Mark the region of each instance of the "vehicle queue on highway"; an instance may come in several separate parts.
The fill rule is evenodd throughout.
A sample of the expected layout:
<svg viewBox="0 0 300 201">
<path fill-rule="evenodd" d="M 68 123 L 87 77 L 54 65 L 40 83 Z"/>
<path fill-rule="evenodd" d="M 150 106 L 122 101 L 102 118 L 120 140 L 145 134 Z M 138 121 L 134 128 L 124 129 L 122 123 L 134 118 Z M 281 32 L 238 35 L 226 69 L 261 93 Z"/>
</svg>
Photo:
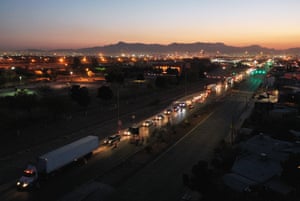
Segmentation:
<svg viewBox="0 0 300 201">
<path fill-rule="evenodd" d="M 235 79 L 231 77 L 232 78 L 225 78 L 223 82 L 219 82 L 210 84 L 205 87 L 205 89 L 197 93 L 187 96 L 175 101 L 170 105 L 162 111 L 140 122 L 134 124 L 127 128 L 122 130 L 118 130 L 118 132 L 104 139 L 103 143 L 100 144 L 107 146 L 107 145 L 112 146 L 116 149 L 118 142 L 127 140 L 130 142 L 137 145 L 141 142 L 148 138 L 158 129 L 168 126 L 178 124 L 184 121 L 190 115 L 199 108 L 200 105 L 206 103 L 209 97 L 214 98 L 220 97 L 224 95 L 228 90 L 234 86 L 234 84 L 242 81 L 254 70 L 250 68 L 243 72 L 237 74 Z M 144 132 L 146 128 L 147 132 Z"/>
<path fill-rule="evenodd" d="M 213 99 L 221 96 L 225 94 L 233 85 L 232 81 L 228 82 L 226 78 L 224 82 L 220 82 L 207 85 L 205 89 L 197 93 L 187 96 L 175 101 L 165 109 L 158 113 L 140 122 L 136 123 L 125 129 L 120 130 L 116 133 L 107 137 L 99 142 L 100 146 L 97 148 L 100 149 L 104 146 L 107 147 L 117 148 L 119 143 L 122 141 L 124 142 L 128 142 L 135 145 L 140 145 L 144 143 L 154 132 L 167 126 L 177 125 L 185 120 L 192 114 L 202 105 L 206 103 L 208 98 L 210 97 Z M 21 183 L 19 179 L 16 186 L 20 187 Z M 242 80 L 239 75 L 238 83 Z M 99 151 L 95 150 L 94 152 L 96 153 Z M 23 179 L 22 181 L 22 186 L 23 185 Z"/>
</svg>

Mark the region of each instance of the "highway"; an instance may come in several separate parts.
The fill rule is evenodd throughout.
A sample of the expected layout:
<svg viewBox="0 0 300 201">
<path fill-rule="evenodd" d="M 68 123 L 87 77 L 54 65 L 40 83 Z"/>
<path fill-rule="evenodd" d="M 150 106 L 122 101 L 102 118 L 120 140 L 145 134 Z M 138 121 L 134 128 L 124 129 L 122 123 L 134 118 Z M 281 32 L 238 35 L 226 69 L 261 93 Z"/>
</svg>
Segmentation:
<svg viewBox="0 0 300 201">
<path fill-rule="evenodd" d="M 241 110 L 245 103 L 245 99 L 233 98 L 228 98 L 210 114 L 209 118 L 204 121 L 182 140 L 174 145 L 169 151 L 163 154 L 157 159 L 131 179 L 118 190 L 120 196 L 122 196 L 120 200 L 131 200 L 132 196 L 126 189 L 130 188 L 130 192 L 134 192 L 130 186 L 132 181 L 135 186 L 136 179 L 142 182 L 139 188 L 145 187 L 142 195 L 134 193 L 138 199 L 144 196 L 148 197 L 148 193 L 155 191 L 155 187 L 147 186 L 150 180 L 155 185 L 156 177 L 168 176 L 164 182 L 171 181 L 169 177 L 177 178 L 178 181 L 174 181 L 170 187 L 175 188 L 181 187 L 181 176 L 183 172 L 188 172 L 193 164 L 203 157 L 208 157 L 217 143 L 221 139 L 228 134 L 229 125 L 231 120 L 231 115 L 229 119 L 226 115 L 230 114 L 235 110 Z M 80 185 L 97 177 L 103 174 L 122 162 L 131 155 L 140 150 L 142 147 L 131 145 L 125 136 L 119 144 L 117 149 L 101 145 L 92 158 L 87 164 L 76 164 L 76 169 L 73 166 L 65 168 L 52 177 L 52 176 L 46 181 L 41 183 L 41 188 L 30 191 L 16 191 L 15 184 L 13 181 L 7 190 L 1 191 L 0 200 L 17 200 L 56 200 Z M 22 153 L 22 158 L 17 161 L 10 162 L 6 167 L 8 171 L 10 165 L 15 169 L 9 173 L 16 173 L 17 169 L 21 174 L 22 167 L 15 167 L 21 164 L 26 164 L 27 160 L 33 157 L 33 151 Z M 83 130 L 86 133 L 93 133 L 99 129 L 111 132 L 114 124 L 113 119 L 95 127 Z M 185 109 L 177 114 L 172 114 L 171 121 L 174 122 L 184 119 L 184 115 L 188 115 L 188 109 Z M 140 110 L 140 118 L 151 118 L 150 114 L 154 112 L 147 109 L 147 112 Z M 46 148 L 43 146 L 35 149 L 36 153 L 42 153 Z M 149 130 L 143 127 L 142 133 L 146 138 L 149 134 Z M 59 139 L 56 144 L 61 144 L 65 143 L 66 139 Z M 143 183 L 145 177 L 152 174 L 151 178 L 148 178 L 148 182 Z M 257 87 L 250 85 L 250 92 Z M 159 191 L 152 195 L 162 195 Z M 181 192 L 180 189 L 176 195 L 176 199 Z M 162 124 L 166 124 L 168 120 L 166 118 Z M 159 183 L 166 185 L 162 180 Z M 147 192 L 147 189 L 152 189 L 151 192 Z M 150 174 L 146 169 L 151 169 Z M 198 158 L 195 160 L 195 153 Z M 171 165 L 175 162 L 180 163 Z M 157 187 L 158 191 L 162 189 Z M 129 125 L 130 120 L 126 123 Z M 19 156 L 17 154 L 14 159 Z M 157 112 L 160 109 L 156 108 Z M 219 133 L 221 129 L 222 133 Z"/>
<path fill-rule="evenodd" d="M 251 97 L 251 93 L 259 86 L 261 79 L 255 78 L 250 78 L 239 86 L 240 91 L 234 93 L 235 97 L 231 96 L 227 96 L 211 113 L 190 132 L 186 134 L 183 138 L 162 154 L 155 160 L 133 176 L 126 182 L 117 188 L 111 200 L 134 201 L 150 201 L 154 200 L 158 201 L 179 200 L 185 191 L 182 181 L 182 174 L 191 172 L 191 168 L 200 160 L 209 160 L 213 153 L 214 148 L 218 145 L 218 143 L 228 135 L 230 131 L 230 127 L 233 115 L 240 113 L 245 108 L 245 95 L 248 99 Z"/>
<path fill-rule="evenodd" d="M 102 141 L 107 135 L 116 132 L 116 120 L 114 116 L 108 116 L 105 121 L 99 123 L 99 119 L 91 126 L 83 128 L 73 134 L 69 134 L 39 145 L 5 156 L 0 159 L 3 165 L 0 167 L 2 177 L 1 180 L 9 182 L 0 186 L 0 200 L 51 200 L 55 200 L 67 192 L 71 191 L 78 186 L 108 171 L 113 167 L 122 162 L 128 157 L 142 148 L 129 144 L 129 139 L 125 136 L 119 144 L 117 149 L 112 149 L 112 147 L 100 146 L 92 158 L 86 165 L 80 164 L 76 168 L 68 167 L 64 169 L 56 175 L 41 183 L 41 188 L 30 191 L 17 191 L 15 186 L 17 177 L 20 176 L 28 161 L 34 161 L 35 157 L 40 154 L 71 141 L 81 135 L 94 134 L 98 135 Z M 146 118 L 153 118 L 150 116 L 160 111 L 163 112 L 163 107 L 142 107 L 135 111 L 136 119 L 137 122 Z M 132 124 L 131 113 L 134 107 L 131 105 L 123 110 L 120 117 L 124 120 L 123 128 Z M 184 119 L 185 109 L 179 115 L 173 114 L 170 120 L 175 122 Z M 174 94 L 164 94 L 164 101 L 173 102 L 169 100 L 174 99 Z M 149 135 L 149 128 L 141 128 L 141 135 L 145 136 L 145 137 Z M 156 123 L 158 128 L 159 127 L 167 123 L 168 118 Z M 96 116 L 90 116 L 91 122 L 98 117 Z M 147 103 L 145 100 L 141 102 Z M 154 129 L 150 128 L 150 132 Z M 84 119 L 86 117 L 80 117 Z"/>
</svg>

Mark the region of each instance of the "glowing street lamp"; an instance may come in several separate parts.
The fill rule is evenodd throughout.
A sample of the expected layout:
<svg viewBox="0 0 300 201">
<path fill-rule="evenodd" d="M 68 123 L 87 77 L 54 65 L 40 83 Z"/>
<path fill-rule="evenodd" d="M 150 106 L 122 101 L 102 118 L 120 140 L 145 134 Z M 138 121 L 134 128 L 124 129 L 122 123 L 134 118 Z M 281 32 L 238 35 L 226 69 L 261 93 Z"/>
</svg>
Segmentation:
<svg viewBox="0 0 300 201">
<path fill-rule="evenodd" d="M 22 76 L 19 76 L 19 81 L 21 86 L 22 80 Z"/>
<path fill-rule="evenodd" d="M 73 72 L 73 71 L 70 71 L 71 80 L 72 82 Z"/>
</svg>

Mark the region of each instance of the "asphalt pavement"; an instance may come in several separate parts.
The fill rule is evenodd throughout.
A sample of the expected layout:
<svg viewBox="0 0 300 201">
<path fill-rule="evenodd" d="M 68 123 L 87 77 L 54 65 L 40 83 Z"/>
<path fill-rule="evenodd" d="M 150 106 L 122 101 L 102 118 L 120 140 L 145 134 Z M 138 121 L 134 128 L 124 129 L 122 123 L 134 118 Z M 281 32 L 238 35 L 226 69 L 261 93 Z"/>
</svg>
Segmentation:
<svg viewBox="0 0 300 201">
<path fill-rule="evenodd" d="M 190 172 L 192 166 L 199 160 L 209 160 L 212 155 L 213 150 L 220 140 L 224 139 L 228 135 L 230 128 L 231 118 L 224 118 L 228 114 L 237 112 L 240 114 L 235 125 L 236 130 L 242 126 L 243 121 L 250 115 L 254 104 L 251 101 L 245 105 L 244 101 L 237 102 L 230 99 L 220 101 L 225 101 L 216 110 L 212 110 L 205 118 L 200 120 L 195 127 L 185 134 L 182 138 L 139 171 L 132 175 L 127 181 L 116 187 L 111 186 L 100 181 L 96 180 L 90 182 L 63 197 L 60 201 L 70 201 L 75 197 L 79 198 L 80 196 L 85 195 L 83 199 L 74 199 L 79 201 L 114 200 L 130 201 L 141 200 L 145 201 L 150 200 L 164 201 L 171 200 L 179 200 L 186 192 L 186 188 L 182 182 L 182 174 L 186 174 Z"/>
<path fill-rule="evenodd" d="M 77 138 L 91 134 L 104 136 L 112 133 L 112 129 L 110 125 L 115 125 L 114 119 L 115 120 L 116 112 L 114 109 L 110 111 L 108 107 L 108 113 L 113 116 L 106 116 L 106 119 L 112 118 L 104 122 L 99 119 L 99 115 L 103 117 L 103 111 L 97 111 L 95 116 L 89 113 L 87 117 L 84 115 L 79 115 L 63 122 L 53 122 L 53 124 L 48 124 L 32 126 L 21 132 L 19 136 L 14 133 L 14 128 L 12 128 L 12 142 L 3 144 L 2 148 L 0 149 L 6 152 L 1 152 L 0 163 L 1 161 L 0 174 L 0 192 L 6 191 L 7 188 L 14 189 L 16 180 L 22 172 L 29 160 L 30 161 L 34 161 L 36 156 L 72 141 Z M 129 106 L 123 105 L 121 115 L 129 116 L 132 111 L 132 108 L 137 108 L 136 112 L 136 121 L 148 117 L 150 113 L 153 113 L 163 108 L 167 103 L 166 101 L 170 101 L 167 97 L 172 97 L 174 100 L 174 93 L 168 94 L 158 94 L 164 97 L 161 102 L 162 104 L 151 106 L 147 105 L 150 99 L 147 97 L 136 98 L 135 102 L 139 102 L 138 104 L 134 104 Z M 127 122 L 129 126 L 131 122 L 129 117 Z M 172 91 L 176 94 L 181 93 L 176 91 Z M 195 89 L 200 87 L 196 85 Z M 93 122 L 91 126 L 91 118 Z M 83 127 L 83 123 L 87 125 Z"/>
<path fill-rule="evenodd" d="M 75 192 L 79 192 L 81 196 L 74 196 L 81 200 L 97 199 L 101 195 L 105 195 L 112 194 L 114 198 L 121 200 L 169 200 L 165 197 L 159 197 L 165 194 L 162 192 L 166 191 L 171 192 L 172 189 L 166 190 L 161 190 L 164 188 L 171 182 L 178 191 L 178 194 L 171 194 L 177 198 L 183 193 L 182 191 L 181 174 L 184 172 L 190 171 L 191 166 L 195 163 L 194 157 L 190 157 L 190 153 L 192 155 L 198 152 L 197 158 L 202 158 L 199 156 L 208 156 L 216 143 L 229 133 L 225 131 L 228 127 L 230 125 L 224 117 L 220 118 L 212 113 L 209 117 L 209 119 L 200 123 L 193 131 L 188 133 L 186 139 L 182 140 L 175 144 L 175 146 L 163 154 L 156 160 L 148 165 L 124 183 L 117 188 L 108 185 L 97 181 L 91 181 L 77 188 L 74 192 L 65 196 L 63 200 L 69 196 L 73 197 Z M 211 140 L 209 135 L 206 130 L 213 129 L 208 133 L 217 133 L 221 129 L 217 127 L 214 124 L 220 120 L 220 125 L 225 126 L 224 131 L 220 136 L 216 136 Z M 241 110 L 235 101 L 231 107 L 225 107 L 225 110 L 219 114 L 230 112 L 226 110 L 233 107 L 233 108 Z M 199 130 L 197 129 L 207 122 L 211 122 L 213 123 L 203 130 Z M 206 147 L 207 144 L 210 149 L 205 151 L 198 148 L 201 147 Z M 178 174 L 178 178 L 174 180 L 169 178 Z M 165 182 L 160 182 L 159 178 L 164 178 L 165 175 L 167 179 L 163 179 Z M 215 119 L 211 121 L 209 120 L 213 115 Z M 205 133 L 197 137 L 192 137 L 200 134 L 198 133 Z M 32 155 L 32 153 L 24 153 L 27 155 Z M 27 158 L 25 156 L 24 161 L 24 165 Z M 240 103 L 242 108 L 244 103 Z M 185 140 L 190 138 L 192 140 Z M 208 139 L 210 142 L 206 143 Z M 189 142 L 187 145 L 185 141 Z M 197 144 L 198 141 L 201 144 Z M 23 167 L 19 167 L 20 170 Z M 177 167 L 174 170 L 173 167 Z M 169 196 L 166 193 L 165 196 Z"/>
</svg>

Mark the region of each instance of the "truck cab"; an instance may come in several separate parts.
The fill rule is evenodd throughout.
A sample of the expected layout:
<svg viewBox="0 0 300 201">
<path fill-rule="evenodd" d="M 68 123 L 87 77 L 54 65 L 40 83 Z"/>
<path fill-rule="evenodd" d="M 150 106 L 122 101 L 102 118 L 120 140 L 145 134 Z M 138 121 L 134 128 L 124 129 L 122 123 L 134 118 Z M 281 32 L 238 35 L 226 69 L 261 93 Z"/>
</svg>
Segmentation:
<svg viewBox="0 0 300 201">
<path fill-rule="evenodd" d="M 34 187 L 34 186 L 37 182 L 38 178 L 38 174 L 37 169 L 34 165 L 28 165 L 26 169 L 23 172 L 23 174 L 19 179 L 16 184 L 19 189 L 26 189 Z"/>
</svg>

